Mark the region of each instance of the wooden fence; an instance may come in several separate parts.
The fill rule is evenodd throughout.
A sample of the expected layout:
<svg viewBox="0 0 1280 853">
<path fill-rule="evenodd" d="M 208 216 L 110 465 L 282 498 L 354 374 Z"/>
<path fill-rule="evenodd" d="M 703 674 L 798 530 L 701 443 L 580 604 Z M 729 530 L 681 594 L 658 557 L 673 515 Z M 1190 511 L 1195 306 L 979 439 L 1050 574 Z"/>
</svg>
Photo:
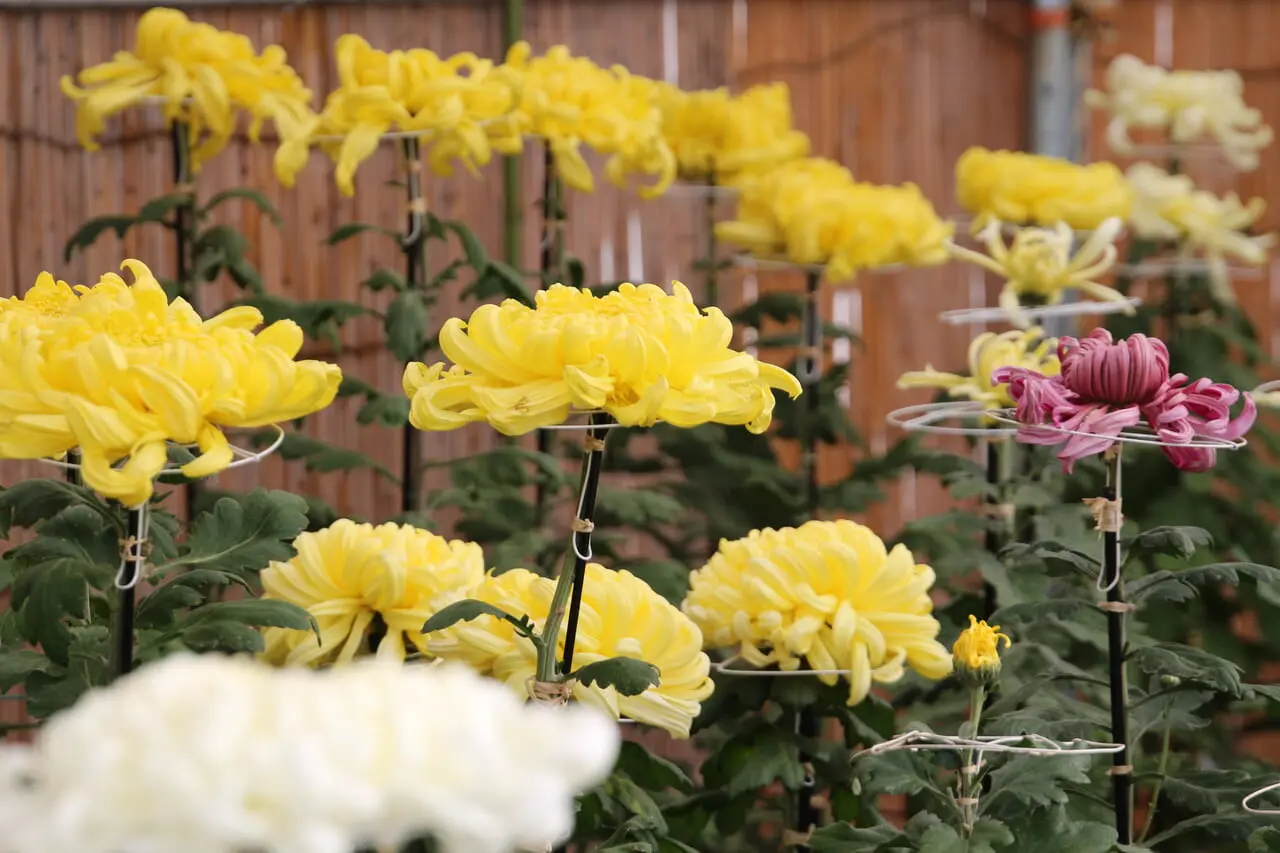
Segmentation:
<svg viewBox="0 0 1280 853">
<path fill-rule="evenodd" d="M 689 88 L 785 81 L 791 88 L 797 124 L 811 135 L 815 154 L 841 159 L 866 181 L 918 183 L 943 215 L 955 212 L 952 164 L 971 145 L 1017 148 L 1026 146 L 1029 63 L 1028 3 L 1016 0 L 529 0 L 525 33 L 536 49 L 564 42 L 576 52 Z M 73 107 L 58 91 L 58 79 L 130 46 L 139 10 L 105 8 L 86 11 L 0 3 L 0 55 L 5 63 L 0 92 L 0 259 L 5 292 L 19 292 L 46 268 L 69 280 L 91 281 L 126 257 L 139 257 L 163 275 L 175 261 L 167 234 L 138 231 L 120 247 L 112 237 L 66 263 L 60 255 L 65 238 L 88 216 L 130 210 L 171 188 L 168 139 L 158 115 L 136 110 L 113 122 L 99 152 L 86 154 L 75 142 Z M 203 170 L 197 184 L 202 195 L 237 184 L 260 188 L 287 220 L 280 230 L 250 206 L 227 205 L 220 217 L 247 233 L 268 288 L 295 298 L 357 298 L 358 283 L 375 267 L 399 262 L 374 238 L 327 248 L 322 240 L 335 226 L 357 219 L 397 227 L 404 218 L 404 199 L 387 181 L 397 172 L 396 156 L 388 149 L 360 170 L 356 199 L 341 198 L 319 153 L 293 191 L 280 189 L 271 172 L 272 147 L 240 140 Z M 853 349 L 849 415 L 877 451 L 896 437 L 883 421 L 888 410 L 922 398 L 895 390 L 897 375 L 930 362 L 943 369 L 959 365 L 974 328 L 944 326 L 938 311 L 982 303 L 994 296 L 994 284 L 955 267 L 862 277 L 855 286 L 826 293 L 828 316 L 862 334 L 863 344 Z M 257 44 L 279 43 L 319 98 L 335 84 L 330 47 L 339 34 L 355 31 L 382 48 L 426 47 L 498 56 L 502 37 L 501 3 L 474 0 L 454 3 L 275 5 L 195 8 L 191 16 L 249 35 Z M 1245 71 L 1248 99 L 1280 126 L 1280 47 L 1273 46 L 1280 6 L 1266 0 L 1120 0 L 1111 34 L 1097 41 L 1092 58 L 1096 80 L 1111 57 L 1123 51 L 1188 67 L 1233 66 Z M 569 247 L 585 261 L 589 279 L 697 280 L 692 265 L 702 241 L 698 203 L 685 194 L 644 203 L 603 185 L 592 195 L 571 198 Z M 370 473 L 308 475 L 296 464 L 270 460 L 255 470 L 222 478 L 236 488 L 258 483 L 322 496 L 343 512 L 381 518 L 397 511 L 398 490 Z M 491 166 L 480 181 L 464 175 L 428 183 L 431 208 L 469 223 L 495 252 L 501 244 L 500 170 Z M 399 444 L 378 427 L 357 427 L 352 406 L 341 403 L 311 420 L 315 433 L 399 470 Z M 381 332 L 371 321 L 353 324 L 337 357 L 345 370 L 390 391 L 399 387 L 399 368 L 380 346 Z M 869 520 L 888 534 L 903 520 L 946 506 L 940 488 L 908 477 Z M 1266 271 L 1259 280 L 1240 284 L 1241 297 L 1268 336 L 1280 331 L 1271 321 L 1275 278 Z M 436 460 L 474 452 L 493 440 L 486 429 L 430 436 L 426 454 Z M 764 273 L 721 290 L 725 308 L 735 307 L 749 290 L 797 288 L 797 276 Z M 1280 163 L 1273 148 L 1259 170 L 1234 183 L 1244 193 L 1274 198 Z M 824 476 L 836 479 L 847 470 L 853 453 L 844 451 L 823 458 Z M 524 195 L 531 215 L 541 168 L 527 156 Z M 522 234 L 527 266 L 534 266 L 537 236 L 532 214 Z M 0 483 L 40 473 L 37 465 L 3 464 Z M 443 304 L 434 322 L 459 307 Z"/>
</svg>

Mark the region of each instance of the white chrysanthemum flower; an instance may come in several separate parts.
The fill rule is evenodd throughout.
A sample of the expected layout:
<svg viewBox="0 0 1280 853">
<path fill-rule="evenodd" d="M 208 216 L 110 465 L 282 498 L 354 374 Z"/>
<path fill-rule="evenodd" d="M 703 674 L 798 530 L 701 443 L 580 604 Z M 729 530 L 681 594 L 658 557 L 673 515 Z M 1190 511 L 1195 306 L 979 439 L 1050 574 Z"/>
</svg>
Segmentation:
<svg viewBox="0 0 1280 853">
<path fill-rule="evenodd" d="M 447 852 L 490 853 L 547 847 L 568 837 L 573 825 L 573 796 L 608 776 L 620 744 L 616 724 L 594 709 L 527 706 L 503 686 L 459 666 L 407 666 L 369 660 L 333 670 L 275 669 L 244 658 L 177 656 L 148 667 L 109 688 L 94 691 L 72 709 L 52 719 L 26 754 L 0 755 L 0 802 L 13 793 L 21 806 L 5 824 L 4 853 L 237 853 L 249 849 L 280 853 L 347 853 L 362 846 L 394 845 L 422 835 L 433 835 Z"/>
</svg>

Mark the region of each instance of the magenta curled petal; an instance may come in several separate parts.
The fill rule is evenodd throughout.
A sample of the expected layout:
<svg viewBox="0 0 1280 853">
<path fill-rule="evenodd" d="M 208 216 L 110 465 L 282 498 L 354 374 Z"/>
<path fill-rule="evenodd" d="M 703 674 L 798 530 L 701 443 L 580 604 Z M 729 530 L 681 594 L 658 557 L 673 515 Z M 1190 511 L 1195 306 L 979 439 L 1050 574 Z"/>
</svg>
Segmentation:
<svg viewBox="0 0 1280 853">
<path fill-rule="evenodd" d="M 1126 428 L 1136 425 L 1142 419 L 1138 408 L 1133 406 L 1114 410 L 1100 404 L 1084 404 L 1074 417 L 1062 422 L 1061 427 L 1077 433 L 1064 436 L 1066 441 L 1058 456 L 1065 473 L 1070 473 L 1076 460 L 1105 451 L 1115 444 L 1121 432 Z"/>
<path fill-rule="evenodd" d="M 1216 451 L 1213 447 L 1182 445 L 1163 445 L 1161 450 L 1174 466 L 1183 471 L 1194 473 L 1204 472 L 1213 468 L 1216 463 Z"/>
</svg>

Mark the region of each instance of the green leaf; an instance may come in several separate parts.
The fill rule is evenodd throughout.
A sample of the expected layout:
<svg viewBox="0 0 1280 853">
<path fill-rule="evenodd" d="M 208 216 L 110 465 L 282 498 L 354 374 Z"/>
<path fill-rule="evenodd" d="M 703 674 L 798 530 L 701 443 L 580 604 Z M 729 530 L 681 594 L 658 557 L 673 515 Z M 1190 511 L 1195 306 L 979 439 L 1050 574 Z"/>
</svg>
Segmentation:
<svg viewBox="0 0 1280 853">
<path fill-rule="evenodd" d="M 398 360 L 406 363 L 420 359 L 425 349 L 429 336 L 427 327 L 429 320 L 426 302 L 422 294 L 414 290 L 404 290 L 396 296 L 386 310 L 384 326 L 388 347 Z"/>
<path fill-rule="evenodd" d="M 1188 558 L 1194 555 L 1198 549 L 1212 547 L 1213 539 L 1209 532 L 1198 527 L 1182 526 L 1162 526 L 1149 529 L 1122 541 L 1122 545 L 1128 552 L 1129 558 L 1136 557 L 1143 558 L 1158 554 L 1167 555 L 1182 559 Z"/>
<path fill-rule="evenodd" d="M 225 202 L 234 199 L 241 199 L 250 202 L 266 215 L 275 226 L 279 227 L 283 225 L 283 220 L 279 213 L 263 194 L 258 190 L 246 187 L 241 187 L 221 191 L 213 195 L 205 205 L 198 211 L 201 217 L 207 216 Z"/>
<path fill-rule="evenodd" d="M 257 629 L 239 622 L 221 621 L 198 623 L 182 629 L 179 635 L 182 643 L 192 651 L 203 653 L 213 652 L 258 654 L 262 652 L 265 647 L 263 636 Z"/>
<path fill-rule="evenodd" d="M 361 233 L 372 232 L 391 238 L 400 246 L 402 235 L 398 232 L 382 226 L 364 223 L 347 223 L 334 230 L 325 240 L 328 245 L 336 245 Z"/>
<path fill-rule="evenodd" d="M 31 673 L 25 684 L 26 704 L 28 713 L 35 719 L 44 719 L 75 704 L 92 686 L 83 671 L 74 669 L 58 670 L 47 673 L 38 671 Z"/>
<path fill-rule="evenodd" d="M 194 259 L 193 280 L 212 282 L 225 267 L 242 259 L 249 248 L 247 237 L 229 225 L 216 225 L 207 229 L 196 237 L 193 247 Z"/>
<path fill-rule="evenodd" d="M 282 491 L 257 489 L 247 494 L 220 498 L 211 512 L 198 517 L 193 524 L 180 556 L 174 561 L 175 565 L 195 566 L 236 574 L 261 571 L 272 561 L 285 561 L 293 556 L 292 540 L 307 527 L 307 504 L 304 498 Z"/>
<path fill-rule="evenodd" d="M 1206 685 L 1219 692 L 1238 697 L 1243 696 L 1245 691 L 1240 679 L 1241 669 L 1237 664 L 1200 649 L 1176 643 L 1160 643 L 1136 649 L 1130 653 L 1130 660 L 1148 674 L 1155 676 L 1173 676 L 1183 681 Z"/>
<path fill-rule="evenodd" d="M 575 256 L 569 255 L 564 258 L 565 281 L 563 283 L 578 290 L 584 286 L 585 278 L 585 267 L 581 259 Z"/>
<path fill-rule="evenodd" d="M 276 452 L 285 461 L 303 461 L 306 471 L 320 473 L 366 469 L 372 469 L 388 480 L 398 482 L 394 474 L 388 469 L 368 456 L 357 451 L 339 447 L 301 433 L 288 432 Z M 275 438 L 274 430 L 262 433 L 262 439 L 254 438 L 254 444 L 265 444 Z"/>
<path fill-rule="evenodd" d="M 474 620 L 483 616 L 490 616 L 510 622 L 523 636 L 531 636 L 533 626 L 527 615 L 522 614 L 518 617 L 494 605 L 474 599 L 465 599 L 446 606 L 431 616 L 425 623 L 421 632 L 425 634 L 445 629 L 456 623 Z"/>
<path fill-rule="evenodd" d="M 635 696 L 644 693 L 648 688 L 659 684 L 660 676 L 658 668 L 652 664 L 638 659 L 625 657 L 613 657 L 591 663 L 579 668 L 569 676 L 587 686 L 595 685 L 601 688 L 614 687 L 622 696 Z"/>
<path fill-rule="evenodd" d="M 687 509 L 677 500 L 663 493 L 642 489 L 619 489 L 602 487 L 599 491 L 597 526 L 619 526 L 646 529 L 658 525 L 671 524 L 683 516 Z"/>
<path fill-rule="evenodd" d="M 1272 826 L 1266 826 L 1255 830 L 1248 838 L 1248 853 L 1280 853 L 1280 828 Z"/>
<path fill-rule="evenodd" d="M 763 326 L 766 318 L 782 324 L 798 320 L 804 315 L 804 299 L 800 294 L 775 291 L 761 295 L 756 301 L 741 308 L 732 314 L 731 318 L 736 325 L 744 325 L 758 329 Z"/>
<path fill-rule="evenodd" d="M 488 265 L 472 284 L 462 291 L 461 297 L 483 300 L 496 296 L 502 296 L 516 300 L 531 307 L 535 304 L 533 293 L 528 288 L 521 273 L 514 268 L 500 261 L 490 259 Z"/>
<path fill-rule="evenodd" d="M 132 227 L 138 223 L 137 217 L 122 215 L 107 215 L 93 218 L 84 223 L 68 240 L 63 249 L 63 260 L 69 262 L 73 256 L 76 250 L 86 248 L 96 242 L 99 237 L 106 231 L 114 231 L 118 238 L 122 239 Z"/>
<path fill-rule="evenodd" d="M 407 286 L 403 275 L 393 270 L 383 268 L 374 271 L 369 277 L 362 282 L 362 286 L 373 292 L 380 292 L 388 289 L 398 292 L 404 291 Z"/>
<path fill-rule="evenodd" d="M 630 572 L 641 579 L 660 595 L 676 606 L 680 606 L 688 594 L 690 572 L 688 566 L 676 560 L 642 560 L 629 562 L 628 567 Z"/>
<path fill-rule="evenodd" d="M 232 280 L 241 290 L 257 294 L 264 294 L 265 286 L 259 273 L 255 266 L 245 258 L 241 256 L 228 259 L 224 268 Z"/>
<path fill-rule="evenodd" d="M 867 853 L 867 851 L 878 851 L 888 844 L 904 840 L 901 832 L 891 825 L 882 825 L 870 827 L 856 827 L 846 822 L 838 822 L 817 828 L 810 836 L 809 849 L 814 853 Z"/>
<path fill-rule="evenodd" d="M 160 196 L 149 201 L 140 210 L 137 219 L 138 223 L 164 223 L 169 214 L 178 208 L 191 204 L 193 197 L 191 193 L 180 192 Z"/>
<path fill-rule="evenodd" d="M 84 619 L 91 580 L 100 574 L 99 567 L 73 558 L 62 558 L 43 563 L 21 574 L 15 587 L 13 606 L 18 609 L 24 635 L 37 644 L 52 661 L 63 666 L 67 665 L 72 632 L 64 620 L 69 616 Z"/>
<path fill-rule="evenodd" d="M 1260 583 L 1272 584 L 1280 583 L 1280 569 L 1249 562 L 1230 562 L 1172 571 L 1163 569 L 1129 583 L 1129 598 L 1133 603 L 1159 601 L 1180 602 L 1194 599 L 1201 589 L 1222 585 L 1238 586 L 1244 576 L 1252 577 Z"/>
<path fill-rule="evenodd" d="M 1223 802 L 1236 804 L 1259 786 L 1257 780 L 1249 773 L 1240 769 L 1208 769 L 1204 770 L 1187 770 L 1166 778 L 1162 790 L 1171 801 L 1179 803 L 1193 813 L 1211 813 L 1217 811 Z"/>
<path fill-rule="evenodd" d="M 241 300 L 238 304 L 255 307 L 263 314 L 264 322 L 268 324 L 287 319 L 295 321 L 310 340 L 329 342 L 337 350 L 341 345 L 338 330 L 351 320 L 370 313 L 370 309 L 358 303 L 342 300 L 318 300 L 302 302 L 278 296 L 264 294 Z"/>
<path fill-rule="evenodd" d="M 314 632 L 319 638 L 318 624 L 304 608 L 290 602 L 274 599 L 260 598 L 235 601 L 209 603 L 190 612 L 179 621 L 179 630 L 185 631 L 196 625 L 220 622 L 230 622 L 259 627 L 274 627 Z"/>
<path fill-rule="evenodd" d="M 980 808 L 995 802 L 999 799 L 1011 798 L 1025 808 L 1045 807 L 1068 802 L 1068 795 L 1063 788 L 1063 784 L 1089 785 L 1088 758 L 1065 757 L 1048 760 L 1033 756 L 1018 756 L 1011 759 L 989 774 L 991 787 Z"/>
<path fill-rule="evenodd" d="M 379 394 L 369 399 L 358 411 L 356 418 L 357 422 L 363 425 L 378 424 L 394 428 L 404 426 L 409 422 L 410 406 L 411 401 L 403 395 Z"/>
<path fill-rule="evenodd" d="M 58 666 L 46 656 L 37 651 L 25 649 L 0 649 L 0 694 L 5 693 L 16 685 L 24 683 L 33 672 L 49 673 L 59 670 Z"/>
<path fill-rule="evenodd" d="M 1173 839 L 1189 833 L 1204 833 L 1212 837 L 1226 840 L 1245 841 L 1261 825 L 1274 823 L 1272 816 L 1250 814 L 1232 809 L 1218 813 L 1192 817 L 1150 837 L 1145 843 L 1149 848 L 1156 850 L 1163 844 Z"/>
<path fill-rule="evenodd" d="M 489 266 L 489 258 L 483 244 L 471 229 L 461 222 L 453 220 L 442 220 L 441 225 L 446 229 L 454 233 L 462 247 L 467 264 L 479 273 L 483 271 Z"/>
<path fill-rule="evenodd" d="M 920 837 L 917 848 L 918 853 L 995 853 L 996 849 L 1013 843 L 1015 839 L 1013 833 L 1001 822 L 984 818 L 975 822 L 971 835 L 963 839 L 953 827 L 943 824 L 935 825 L 924 832 Z"/>
<path fill-rule="evenodd" d="M 639 785 L 648 791 L 660 791 L 666 789 L 674 789 L 686 793 L 692 790 L 693 783 L 680 767 L 632 741 L 623 741 L 615 770 L 624 772 Z"/>
<path fill-rule="evenodd" d="M 724 744 L 714 758 L 715 764 L 703 768 L 706 787 L 722 789 L 730 796 L 757 792 L 778 780 L 786 790 L 794 791 L 799 789 L 804 779 L 804 770 L 800 763 L 798 745 L 793 736 L 776 729 L 766 729 L 736 735 Z"/>
<path fill-rule="evenodd" d="M 101 506 L 89 490 L 68 483 L 62 480 L 46 479 L 29 479 L 0 491 L 0 538 L 8 538 L 13 527 L 32 528 L 39 522 L 51 518 L 74 504 Z"/>
</svg>

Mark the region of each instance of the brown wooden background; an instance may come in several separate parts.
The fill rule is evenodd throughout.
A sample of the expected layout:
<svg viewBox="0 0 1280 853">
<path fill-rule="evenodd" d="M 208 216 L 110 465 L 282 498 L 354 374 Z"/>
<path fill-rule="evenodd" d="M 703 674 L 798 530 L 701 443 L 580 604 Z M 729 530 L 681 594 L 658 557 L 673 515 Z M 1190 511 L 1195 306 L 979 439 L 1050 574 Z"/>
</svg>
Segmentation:
<svg viewBox="0 0 1280 853">
<path fill-rule="evenodd" d="M 579 53 L 690 88 L 785 81 L 791 89 L 797 124 L 812 136 L 814 153 L 842 160 L 864 181 L 918 183 L 943 215 L 954 213 L 952 167 L 968 146 L 1024 148 L 1028 128 L 1029 48 L 1028 3 L 1013 0 L 528 0 L 525 34 L 537 50 L 563 42 Z M 39 1 L 0 4 L 0 291 L 20 292 L 44 269 L 72 281 L 92 281 L 127 257 L 141 258 L 162 276 L 171 273 L 174 256 L 167 231 L 135 232 L 121 245 L 111 236 L 67 264 L 60 258 L 64 241 L 87 216 L 131 210 L 171 188 L 169 141 L 158 115 L 135 110 L 114 121 L 99 153 L 86 153 L 75 143 L 73 106 L 58 92 L 58 79 L 130 46 L 139 9 L 65 9 Z M 321 241 L 335 226 L 356 219 L 399 227 L 405 214 L 401 191 L 385 185 L 398 168 L 390 148 L 360 169 L 355 200 L 342 198 L 332 184 L 330 163 L 318 153 L 292 192 L 278 187 L 271 170 L 272 147 L 240 140 L 205 168 L 197 181 L 201 196 L 238 184 L 262 188 L 287 219 L 281 231 L 249 205 L 229 204 L 219 216 L 247 232 L 268 288 L 293 297 L 362 299 L 357 283 L 375 267 L 399 262 L 380 238 L 358 238 L 333 249 Z M 863 277 L 855 286 L 826 293 L 830 317 L 862 334 L 850 381 L 850 416 L 877 451 L 896 437 L 882 419 L 889 409 L 925 398 L 895 390 L 897 375 L 930 362 L 944 370 L 959 366 L 974 329 L 942 325 L 937 312 L 991 300 L 995 286 L 956 267 Z M 192 17 L 247 34 L 258 44 L 281 43 L 319 101 L 335 82 L 330 46 L 341 33 L 357 31 L 376 46 L 499 55 L 502 27 L 500 2 L 204 7 L 189 10 Z M 1123 51 L 1189 68 L 1236 67 L 1247 77 L 1247 98 L 1280 127 L 1280 4 L 1264 0 L 1120 0 L 1110 35 L 1096 38 L 1091 61 L 1096 82 L 1111 57 Z M 702 243 L 699 201 L 684 193 L 645 203 L 601 183 L 596 194 L 571 198 L 569 249 L 585 260 L 589 279 L 698 280 L 691 267 Z M 257 483 L 323 496 L 344 513 L 382 518 L 398 510 L 398 489 L 368 473 L 309 475 L 298 465 L 270 459 L 256 470 L 224 476 L 224 484 L 240 488 Z M 465 175 L 429 181 L 429 205 L 442 215 L 468 221 L 497 256 L 501 245 L 501 173 L 495 162 L 479 181 Z M 357 427 L 352 406 L 341 403 L 311 420 L 315 433 L 399 469 L 399 440 L 378 427 Z M 391 391 L 399 387 L 399 368 L 381 347 L 381 330 L 370 320 L 350 327 L 338 358 L 345 370 Z M 910 517 L 942 508 L 946 499 L 936 487 L 908 478 L 869 519 L 887 535 Z M 1272 199 L 1280 178 L 1280 149 L 1272 149 L 1257 172 L 1242 177 L 1212 172 L 1214 185 Z M 1237 287 L 1265 336 L 1280 331 L 1271 321 L 1278 293 L 1269 270 Z M 427 457 L 439 460 L 477 451 L 493 440 L 487 429 L 428 436 Z M 534 266 L 540 169 L 534 156 L 525 157 L 526 266 Z M 752 281 L 738 274 L 721 296 L 727 310 L 742 302 L 743 289 L 797 288 L 797 276 L 773 273 Z M 38 465 L 2 463 L 0 484 L 44 472 Z M 840 477 L 852 454 L 838 452 L 823 460 L 826 477 Z M 1099 121 L 1093 121 L 1091 153 L 1101 157 Z"/>
</svg>

